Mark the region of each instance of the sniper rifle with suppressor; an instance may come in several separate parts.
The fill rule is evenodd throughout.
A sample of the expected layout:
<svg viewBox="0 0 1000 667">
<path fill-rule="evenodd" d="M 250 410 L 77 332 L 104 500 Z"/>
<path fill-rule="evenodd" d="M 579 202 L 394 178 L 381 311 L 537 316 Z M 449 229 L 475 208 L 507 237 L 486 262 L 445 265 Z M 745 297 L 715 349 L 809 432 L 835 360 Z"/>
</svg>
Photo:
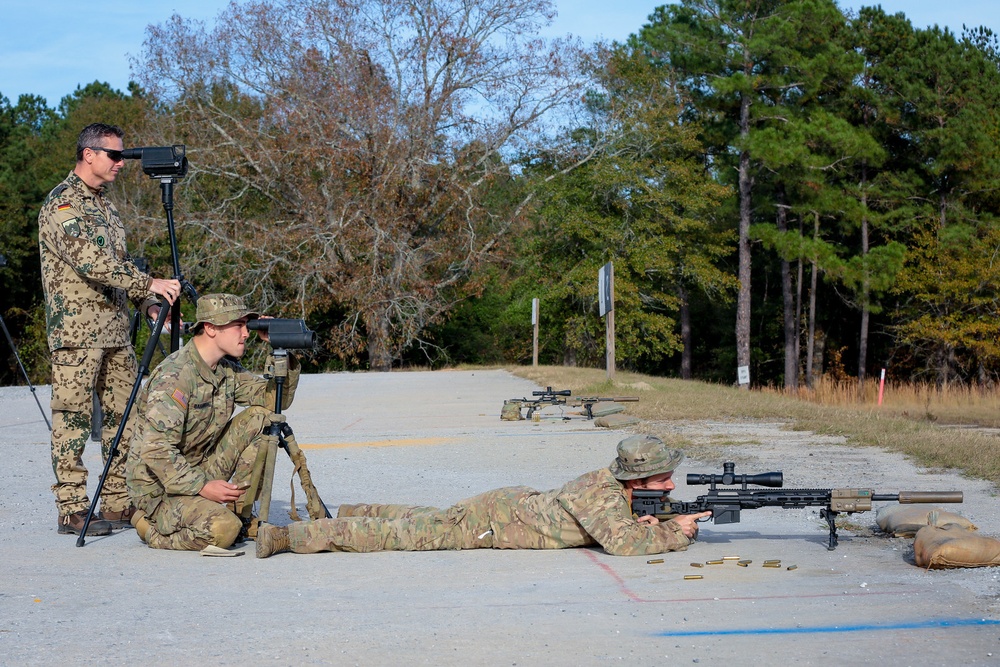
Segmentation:
<svg viewBox="0 0 1000 667">
<path fill-rule="evenodd" d="M 902 504 L 925 503 L 963 503 L 963 493 L 959 491 L 902 491 L 897 494 L 879 494 L 868 488 L 811 489 L 783 489 L 779 491 L 749 490 L 748 485 L 776 488 L 783 486 L 783 472 L 772 472 L 748 475 L 735 473 L 735 464 L 727 461 L 723 466 L 723 474 L 687 474 L 687 485 L 710 485 L 709 493 L 696 497 L 694 502 L 672 501 L 662 491 L 638 489 L 632 490 L 632 513 L 638 517 L 652 515 L 661 520 L 667 520 L 677 515 L 687 515 L 711 511 L 711 520 L 717 524 L 739 523 L 741 510 L 768 507 L 780 507 L 788 509 L 821 506 L 820 516 L 825 519 L 829 528 L 828 550 L 834 550 L 839 542 L 835 522 L 838 514 L 871 511 L 873 502 L 898 502 Z M 742 485 L 736 488 L 721 489 L 717 485 L 728 486 Z"/>
<path fill-rule="evenodd" d="M 632 396 L 600 397 L 571 397 L 571 390 L 555 390 L 550 386 L 543 391 L 532 391 L 532 399 L 524 398 L 512 398 L 504 401 L 504 408 L 501 414 L 501 419 L 505 419 L 507 413 L 514 415 L 516 409 L 516 416 L 512 416 L 509 420 L 526 419 L 531 419 L 535 412 L 549 405 L 563 405 L 569 407 L 583 407 L 585 419 L 594 419 L 593 406 L 603 402 L 638 402 L 640 398 Z M 525 418 L 520 416 L 520 408 L 528 408 Z"/>
</svg>

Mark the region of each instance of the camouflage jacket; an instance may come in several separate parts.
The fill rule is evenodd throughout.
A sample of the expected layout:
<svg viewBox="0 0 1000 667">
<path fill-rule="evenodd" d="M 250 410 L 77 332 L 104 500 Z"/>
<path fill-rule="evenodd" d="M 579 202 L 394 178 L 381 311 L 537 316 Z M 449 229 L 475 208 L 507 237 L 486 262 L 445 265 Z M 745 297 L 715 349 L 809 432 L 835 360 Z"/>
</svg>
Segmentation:
<svg viewBox="0 0 1000 667">
<path fill-rule="evenodd" d="M 653 525 L 639 523 L 632 514 L 629 493 L 622 483 L 606 468 L 585 474 L 558 489 L 542 493 L 526 487 L 511 487 L 484 494 L 487 507 L 479 508 L 489 514 L 494 548 L 530 548 L 545 549 L 601 545 L 610 555 L 632 555 L 653 554 L 685 549 L 692 541 L 683 534 L 679 525 L 673 520 Z"/>
<path fill-rule="evenodd" d="M 134 435 L 130 444 L 126 478 L 130 496 L 137 506 L 149 515 L 157 507 L 163 495 L 197 495 L 209 480 L 201 466 L 213 452 L 237 405 L 274 408 L 276 383 L 246 370 L 235 360 L 224 358 L 213 371 L 201 357 L 192 339 L 181 349 L 167 357 L 153 372 L 138 401 Z M 293 400 L 300 372 L 298 364 L 290 354 L 289 372 L 283 391 L 282 409 L 287 408 Z"/>
<path fill-rule="evenodd" d="M 120 347 L 130 344 L 127 299 L 130 294 L 135 304 L 144 311 L 159 301 L 148 290 L 151 278 L 137 269 L 127 251 L 125 229 L 118 212 L 101 190 L 95 192 L 72 171 L 68 177 L 50 192 L 39 212 L 39 243 L 49 346 L 52 351 L 65 347 L 99 348 Z"/>
</svg>

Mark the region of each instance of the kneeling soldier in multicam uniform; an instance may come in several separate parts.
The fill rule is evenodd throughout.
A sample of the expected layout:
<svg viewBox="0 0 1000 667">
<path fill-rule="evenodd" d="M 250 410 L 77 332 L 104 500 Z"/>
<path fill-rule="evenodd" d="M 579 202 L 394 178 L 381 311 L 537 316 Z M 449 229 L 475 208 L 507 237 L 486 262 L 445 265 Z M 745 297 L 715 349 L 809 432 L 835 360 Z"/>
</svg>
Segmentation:
<svg viewBox="0 0 1000 667">
<path fill-rule="evenodd" d="M 239 516 L 245 503 L 254 501 L 243 497 L 261 446 L 276 445 L 277 437 L 263 432 L 282 416 L 273 414 L 277 383 L 244 370 L 236 360 L 243 355 L 249 332 L 245 323 L 259 314 L 249 310 L 240 296 L 213 293 L 199 298 L 193 339 L 162 362 L 151 376 L 140 399 L 135 435 L 131 443 L 126 478 L 129 494 L 137 510 L 133 523 L 140 537 L 153 549 L 201 550 L 209 545 L 226 549 L 238 538 L 244 523 Z M 292 404 L 300 372 L 298 362 L 289 354 L 289 371 L 283 393 L 282 410 Z M 250 406 L 231 420 L 236 405 Z M 267 341 L 266 330 L 259 333 Z"/>
<path fill-rule="evenodd" d="M 286 527 L 263 524 L 258 529 L 256 554 L 259 559 L 288 549 L 298 554 L 325 551 L 366 552 L 393 550 L 410 551 L 488 548 L 509 549 L 554 549 L 600 545 L 611 555 L 645 555 L 685 549 L 697 535 L 696 521 L 711 512 L 679 516 L 662 523 L 650 515 L 636 519 L 631 511 L 632 489 L 673 490 L 672 474 L 684 455 L 653 436 L 636 435 L 619 442 L 617 456 L 608 468 L 590 472 L 557 489 L 544 493 L 525 487 L 503 488 L 472 497 L 446 509 L 397 505 L 342 505 L 337 518 L 293 523 Z"/>
</svg>

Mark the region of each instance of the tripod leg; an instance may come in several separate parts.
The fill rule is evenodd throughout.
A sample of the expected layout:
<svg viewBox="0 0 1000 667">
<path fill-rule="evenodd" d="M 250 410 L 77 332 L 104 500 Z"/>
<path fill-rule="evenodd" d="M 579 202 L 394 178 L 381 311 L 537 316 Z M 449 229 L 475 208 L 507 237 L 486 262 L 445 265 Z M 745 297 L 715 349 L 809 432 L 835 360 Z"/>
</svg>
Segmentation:
<svg viewBox="0 0 1000 667">
<path fill-rule="evenodd" d="M 35 389 L 30 380 L 17 351 L 16 347 L 3 319 L 2 315 L 0 315 L 0 324 L 10 347 L 14 355 L 18 365 L 26 381 L 45 422 L 50 432 L 52 428 L 51 424 L 36 394 Z"/>
<path fill-rule="evenodd" d="M 148 369 L 154 346 L 148 343 L 138 370 L 137 376 L 117 429 L 116 435 L 109 449 L 104 468 L 77 542 L 75 546 L 80 547 L 85 546 L 85 538 L 106 479 L 115 456 L 128 421 L 131 410 L 141 388 L 143 378 Z M 159 336 L 169 310 L 165 301 L 161 308 L 152 336 L 154 339 Z"/>
<path fill-rule="evenodd" d="M 262 486 L 259 498 L 260 506 L 258 516 L 258 522 L 266 522 L 269 516 L 269 512 L 272 492 L 273 478 L 277 446 L 267 446 L 262 479 Z M 253 531 L 251 537 L 256 537 L 256 531 Z"/>
<path fill-rule="evenodd" d="M 305 455 L 298 446 L 290 427 L 285 423 L 282 433 L 282 445 L 285 449 L 294 466 L 291 484 L 291 519 L 298 521 L 294 497 L 294 477 L 297 472 L 300 482 L 307 499 L 307 509 L 310 519 L 331 518 L 331 514 L 322 500 L 311 478 L 311 474 L 307 466 Z"/>
</svg>

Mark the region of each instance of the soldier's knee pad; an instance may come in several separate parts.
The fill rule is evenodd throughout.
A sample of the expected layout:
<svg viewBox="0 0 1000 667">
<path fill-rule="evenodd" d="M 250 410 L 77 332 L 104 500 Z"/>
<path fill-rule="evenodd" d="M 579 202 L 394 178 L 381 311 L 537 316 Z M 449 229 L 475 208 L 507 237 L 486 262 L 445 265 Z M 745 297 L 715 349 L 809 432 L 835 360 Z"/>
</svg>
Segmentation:
<svg viewBox="0 0 1000 667">
<path fill-rule="evenodd" d="M 242 527 L 242 521 L 238 516 L 230 512 L 218 515 L 212 519 L 210 527 L 211 538 L 210 543 L 221 548 L 227 548 L 233 544 L 238 536 Z"/>
</svg>

